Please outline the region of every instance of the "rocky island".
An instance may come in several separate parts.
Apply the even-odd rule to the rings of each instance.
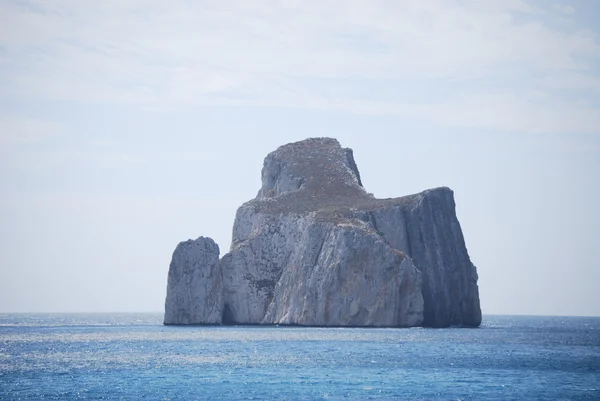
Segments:
[[[164,324],[269,324],[314,326],[445,327],[454,325],[475,327],[481,324],[481,316],[476,269],[470,260],[455,210],[453,191],[444,187],[394,199],[377,199],[365,191],[351,149],[342,148],[336,139],[313,138],[282,146],[266,157],[262,171],[262,186],[255,198],[242,205],[236,214],[230,251],[219,260],[219,247],[212,239],[204,237],[180,243],[174,251],[169,269]]]

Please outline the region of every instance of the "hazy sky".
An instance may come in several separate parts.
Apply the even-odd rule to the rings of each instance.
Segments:
[[[469,253],[479,272],[483,313],[600,315],[600,3],[596,1],[441,0],[437,1],[156,1],[0,0],[0,312],[111,311],[163,311],[169,261],[177,242],[202,235],[216,239],[223,254],[229,247],[235,208],[258,193],[263,157],[281,144],[316,136],[331,136],[353,149],[366,189],[379,197],[396,197],[443,185],[453,189]]]

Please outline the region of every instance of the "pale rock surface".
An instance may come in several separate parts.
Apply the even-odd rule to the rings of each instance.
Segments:
[[[188,240],[179,244],[173,254],[168,277],[164,324],[220,324],[222,309],[222,278],[219,266],[219,247],[212,239],[201,237],[196,240]]]
[[[456,214],[452,190],[439,188],[400,198],[377,200],[365,191],[351,150],[342,148],[334,138],[314,138],[280,147],[266,157],[262,173],[262,186],[256,198],[241,206],[236,214],[230,251],[216,266],[214,257],[192,261],[196,254],[183,251],[184,259],[175,252],[169,276],[165,323],[188,324],[279,324],[325,326],[389,326],[396,327],[419,326],[443,327],[451,325],[479,326],[481,319],[476,270],[469,258]],[[195,277],[191,279],[170,277],[180,275]],[[180,265],[196,267],[185,270]],[[201,284],[197,277],[205,277]]]

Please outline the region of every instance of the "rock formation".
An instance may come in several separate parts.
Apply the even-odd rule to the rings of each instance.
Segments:
[[[222,277],[219,265],[219,247],[212,239],[201,237],[194,241],[190,240],[180,243],[174,252],[169,271],[164,324],[193,324],[197,323],[216,324],[221,323],[222,305],[221,283]]]
[[[218,247],[211,239],[205,238],[181,243],[174,252],[169,274],[164,324],[277,324],[323,326],[447,327],[451,325],[478,326],[481,321],[476,268],[470,261],[456,214],[452,190],[445,188],[430,189],[418,194],[392,199],[376,199],[365,191],[351,150],[342,148],[334,138],[314,138],[282,146],[266,157],[262,173],[262,186],[256,198],[242,205],[236,214],[230,251],[218,261]]]

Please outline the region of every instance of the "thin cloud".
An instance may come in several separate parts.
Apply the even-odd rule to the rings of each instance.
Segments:
[[[239,105],[339,109],[354,113],[385,113],[427,116],[435,121],[458,126],[481,124],[497,129],[551,131],[600,132],[594,116],[600,114],[598,95],[585,108],[564,98],[562,91],[578,89],[582,80],[597,81],[600,50],[597,32],[579,28],[561,32],[547,23],[553,16],[568,17],[574,13],[542,3],[538,8],[525,1],[468,1],[457,5],[443,1],[393,2],[325,1],[313,4],[276,2],[258,3],[231,1],[193,3],[97,2],[58,1],[50,3],[35,1],[27,5],[1,4],[3,14],[12,22],[1,28],[0,43],[6,50],[0,62],[0,83],[9,97],[72,101],[121,103],[160,110],[206,105]],[[387,85],[399,93],[406,90],[405,80],[412,81],[413,100],[383,98],[374,89],[367,97],[350,89],[358,79]],[[457,101],[457,94],[449,94],[448,81],[462,82],[465,87],[484,86],[459,95],[464,101]],[[477,102],[482,98],[495,100],[489,104],[515,117],[507,124],[505,115],[488,110]],[[559,108],[561,124],[533,124],[539,117],[552,122]],[[423,104],[418,90],[428,90],[436,100]],[[505,81],[509,87],[485,89],[487,81]],[[529,96],[534,91],[544,91],[550,98],[542,100]],[[335,82],[345,90],[322,93]],[[307,84],[311,79],[324,80],[323,86]],[[551,84],[555,76],[561,80],[560,86]],[[509,92],[511,101],[499,100]],[[519,104],[517,111],[509,104]]]
[[[19,146],[38,145],[61,136],[66,132],[64,126],[58,122],[41,120],[25,117],[0,117],[0,145],[4,148],[11,146]]]

